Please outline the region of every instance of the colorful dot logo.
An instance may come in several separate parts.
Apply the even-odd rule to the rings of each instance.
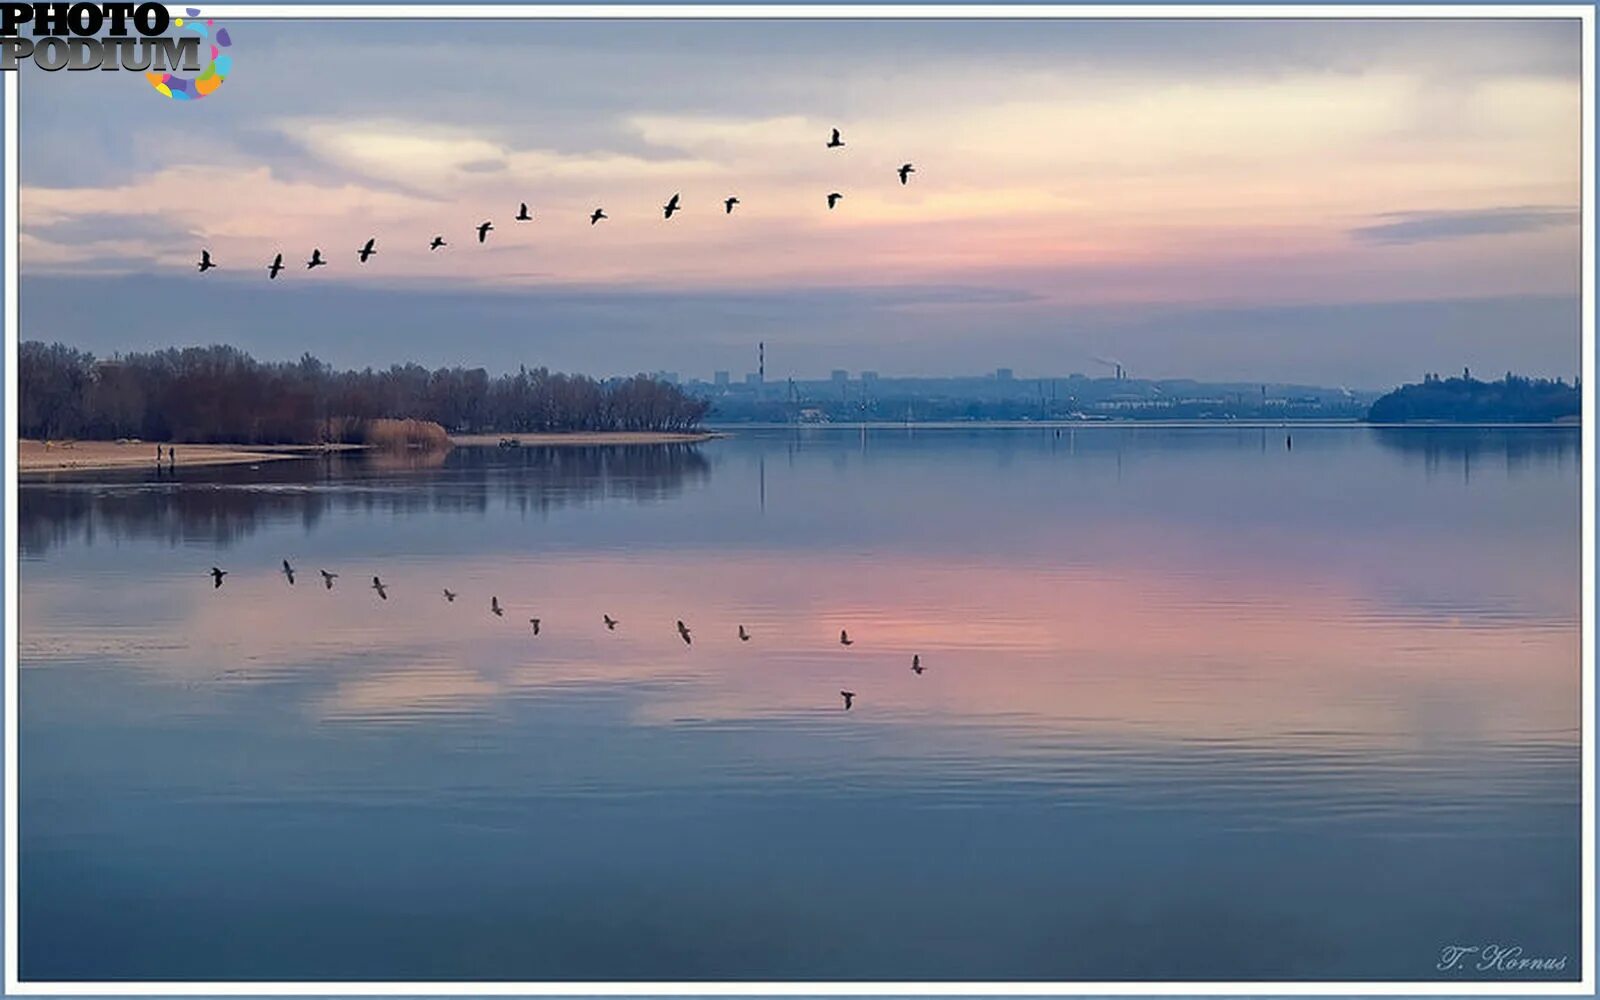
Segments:
[[[207,19],[202,23],[198,18],[199,9],[189,7],[186,11],[187,18],[174,18],[172,23],[180,29],[199,35],[203,43],[210,38],[210,61],[200,75],[191,79],[169,72],[148,72],[146,77],[156,91],[173,100],[199,100],[218,90],[233,68],[231,55],[222,51],[231,47],[231,38],[227,29],[216,25],[213,20]]]

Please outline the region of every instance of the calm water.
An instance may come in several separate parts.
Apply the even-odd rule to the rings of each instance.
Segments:
[[[751,429],[693,448],[458,450],[429,467],[322,460],[24,485],[22,490],[20,928],[22,978],[698,979],[1579,978],[1580,456],[1577,430],[1388,430],[1284,428]],[[1495,943],[1568,960],[1563,972],[1437,971],[1441,947]],[[341,573],[330,593],[316,569]]]

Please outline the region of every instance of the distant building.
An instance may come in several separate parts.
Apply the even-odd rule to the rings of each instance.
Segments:
[[[757,373],[752,372],[745,374],[744,381],[747,386],[758,386],[762,384],[762,377]]]
[[[719,370],[714,372],[714,384],[718,387],[727,387],[730,383],[730,372],[725,370]]]
[[[998,381],[1009,381],[1014,379],[1014,371],[1010,368],[997,368],[995,374]]]
[[[880,378],[879,372],[871,370],[865,370],[860,373],[860,378],[863,383],[870,384],[875,384]]]
[[[842,385],[848,382],[849,378],[849,373],[847,370],[838,369],[831,371],[831,381],[837,385]]]

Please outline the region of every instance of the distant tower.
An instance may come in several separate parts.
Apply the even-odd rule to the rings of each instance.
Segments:
[[[764,357],[764,342],[758,342],[758,380],[764,384],[764,374],[765,370]]]

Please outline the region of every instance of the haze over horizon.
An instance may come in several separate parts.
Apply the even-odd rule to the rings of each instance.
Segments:
[[[1580,365],[1580,35],[1578,21],[1113,21],[1028,22],[231,22],[238,69],[213,98],[187,107],[114,74],[50,74],[21,89],[21,335],[105,353],[225,341],[270,360],[311,352],[336,366],[537,364],[589,373],[753,371],[756,342],[768,342],[768,378],[823,378],[832,368],[898,374],[1097,374],[1094,356],[1120,358],[1136,377],[1300,382],[1379,389],[1442,370],[1572,377]],[[334,264],[308,276],[299,264],[318,245]],[[281,250],[292,269],[269,285],[263,268]],[[192,265],[204,245],[223,269],[200,277]],[[659,204],[681,190],[684,213],[664,223]],[[380,255],[362,268],[354,249],[375,234]],[[495,219],[489,244],[473,245],[471,226]],[[844,130],[845,150],[822,148],[831,126]],[[518,201],[533,205],[535,223],[512,222]],[[829,189],[847,193],[834,213],[820,203]],[[892,173],[905,160],[918,166],[908,186]],[[452,241],[446,253],[426,250],[434,231]],[[610,222],[588,226],[592,206],[605,205]]]

